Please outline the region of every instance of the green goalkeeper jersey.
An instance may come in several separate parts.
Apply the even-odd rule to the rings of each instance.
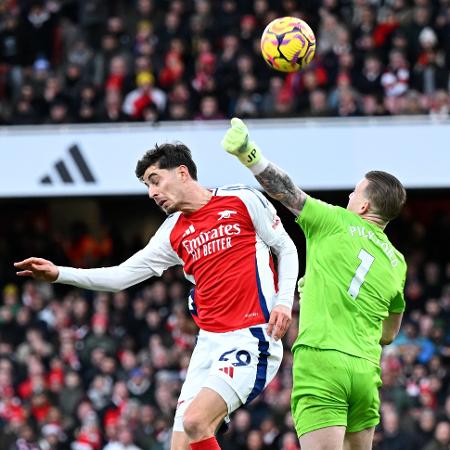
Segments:
[[[305,234],[307,247],[305,281],[300,303],[300,315],[299,334],[293,349],[300,345],[304,345],[321,349],[333,349],[366,359],[379,364],[381,350],[382,322],[391,313],[400,313],[404,311],[405,305],[403,292],[406,274],[406,265],[403,255],[394,248],[381,228],[368,222],[353,212],[337,206],[333,206],[308,196],[304,207],[296,220]]]

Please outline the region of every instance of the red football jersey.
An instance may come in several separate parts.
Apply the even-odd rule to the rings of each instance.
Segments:
[[[156,232],[146,247],[115,268],[83,269],[60,268],[58,281],[95,289],[114,290],[114,285],[122,289],[153,276],[160,276],[166,268],[179,264],[183,265],[186,277],[195,285],[189,298],[189,308],[195,321],[201,329],[214,332],[226,332],[268,322],[270,312],[275,303],[291,304],[297,271],[297,257],[294,245],[285,231],[272,204],[259,192],[246,186],[231,186],[214,190],[211,200],[200,209],[189,215],[178,212],[169,216]],[[289,253],[295,263],[290,264],[285,257],[279,292],[277,284],[277,274],[274,268],[271,249],[277,254]]]

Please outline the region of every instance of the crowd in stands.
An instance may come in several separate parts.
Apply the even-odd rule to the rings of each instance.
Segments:
[[[0,3],[0,124],[20,125],[172,120],[208,120],[238,116],[242,118],[412,115],[425,114],[447,119],[450,112],[450,2],[446,0],[148,0],[5,0]],[[300,17],[310,24],[317,36],[316,58],[305,70],[286,76],[270,69],[261,58],[259,40],[264,27],[273,19],[285,15]]]
[[[14,274],[11,262],[33,254],[50,258],[60,264],[90,267],[119,263],[143,244],[129,243],[114,233],[91,233],[85,224],[74,224],[70,233],[56,233],[49,222],[37,216],[21,220],[13,216],[1,223],[0,261],[6,262],[0,269],[0,319],[0,449],[8,450],[169,450],[172,421],[177,399],[195,341],[197,330],[188,313],[186,297],[191,286],[185,281],[181,268],[170,269],[159,279],[152,279],[127,291],[113,294],[85,291],[57,284],[43,284],[30,279],[19,279]],[[382,421],[375,432],[374,450],[448,450],[450,443],[450,401],[449,378],[450,346],[450,263],[448,259],[450,216],[449,207],[429,212],[430,202],[407,208],[402,217],[389,226],[390,239],[405,255],[409,265],[406,289],[407,311],[401,333],[392,345],[385,347],[382,359]],[[291,370],[292,357],[289,349],[297,335],[299,302],[295,301],[294,321],[285,338],[285,356],[280,371],[263,395],[233,415],[229,430],[219,437],[223,450],[299,450],[290,414]],[[295,239],[304,258],[300,233],[296,230]]]

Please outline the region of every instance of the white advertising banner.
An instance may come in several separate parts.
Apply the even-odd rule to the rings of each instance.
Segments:
[[[206,186],[211,187],[234,183],[257,185],[250,172],[240,165],[237,160],[224,152],[219,145],[229,121],[214,122],[193,122],[150,124],[135,124],[47,127],[0,127],[0,197],[111,195],[144,194],[146,189],[135,179],[134,170],[138,159],[157,143],[180,141],[190,147],[198,167],[199,181]],[[383,119],[369,119],[303,120],[297,119],[248,121],[252,139],[257,142],[267,157],[291,174],[296,183],[306,190],[350,189],[367,171],[377,169],[393,173],[409,188],[437,188],[450,187],[450,121],[433,121],[427,118],[387,118]]]

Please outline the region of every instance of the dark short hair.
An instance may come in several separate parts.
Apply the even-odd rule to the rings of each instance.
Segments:
[[[400,213],[406,201],[406,193],[405,189],[399,180],[394,176],[386,172],[380,171],[370,171],[364,175],[369,182],[369,183],[365,190],[368,198],[371,202],[375,213],[379,215],[386,222],[396,218]]]
[[[197,180],[197,168],[192,158],[191,152],[188,147],[181,143],[169,144],[168,143],[160,146],[156,144],[154,148],[147,151],[141,159],[137,163],[135,173],[138,179],[142,180],[144,174],[148,167],[157,164],[160,169],[170,169],[185,165],[187,168],[191,177],[195,180]]]

